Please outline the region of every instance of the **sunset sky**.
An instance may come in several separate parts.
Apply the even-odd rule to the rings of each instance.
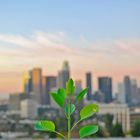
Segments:
[[[58,70],[60,70],[64,60],[68,60],[70,64],[72,76],[75,79],[80,79],[85,80],[85,72],[90,71],[93,73],[95,86],[96,88],[96,80],[98,76],[112,76],[115,85],[122,80],[124,75],[129,75],[133,78],[136,78],[140,85],[140,1],[136,0],[94,0],[72,0],[68,1],[62,0],[25,0],[21,1],[17,0],[5,0],[0,2],[0,97],[3,97],[8,94],[14,92],[22,91],[22,76],[24,72],[36,67],[42,67],[44,75],[57,75]]]

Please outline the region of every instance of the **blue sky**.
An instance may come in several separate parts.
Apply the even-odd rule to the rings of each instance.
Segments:
[[[140,13],[140,1],[136,0],[95,0],[73,0],[69,1],[61,0],[25,0],[21,1],[17,0],[5,0],[0,2],[0,31],[3,33],[22,34],[26,34],[34,32],[36,30],[41,30],[54,32],[57,31],[64,31],[68,33],[72,39],[78,38],[81,34],[93,40],[103,38],[119,38],[140,37],[140,27],[139,29],[140,21],[139,17]]]
[[[58,70],[61,69],[61,65],[64,60],[69,60],[72,72],[72,76],[76,79],[81,79],[85,82],[85,72],[90,71],[94,74],[95,85],[99,76],[111,76],[115,85],[123,79],[123,76],[127,74],[135,78],[140,82],[140,60],[140,0],[68,0],[70,1],[62,0],[4,0],[0,2],[0,78],[0,93],[8,93],[22,91],[22,75],[24,71],[28,71],[34,67],[42,67],[45,75],[57,75]]]

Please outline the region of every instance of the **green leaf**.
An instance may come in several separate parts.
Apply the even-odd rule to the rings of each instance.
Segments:
[[[82,127],[79,132],[80,138],[83,138],[90,135],[95,134],[98,130],[99,129],[98,126],[94,125],[88,125],[83,127]]]
[[[80,116],[81,120],[85,119],[89,117],[91,117],[91,116],[99,111],[99,108],[97,104],[90,104],[86,106],[80,111]]]
[[[66,83],[66,90],[67,94],[72,95],[73,95],[74,91],[75,91],[75,87],[74,83],[72,79],[69,79]]]
[[[70,114],[72,114],[75,110],[75,105],[74,104],[70,104]],[[68,104],[65,109],[66,114],[68,114]]]
[[[86,88],[83,90],[77,95],[76,100],[79,101],[81,101],[84,97],[86,93],[87,95],[88,88]]]
[[[51,131],[51,132],[55,131],[55,125],[52,121],[48,121],[44,120],[43,122],[43,120],[38,122],[35,124],[35,130],[44,131]]]
[[[59,89],[58,89],[57,93],[51,93],[51,95],[53,99],[60,107],[64,107],[65,100],[66,98],[66,94],[65,89],[61,88]]]
[[[59,94],[64,98],[66,98],[66,93],[65,89],[61,88],[59,88],[57,92],[59,93],[57,94]]]

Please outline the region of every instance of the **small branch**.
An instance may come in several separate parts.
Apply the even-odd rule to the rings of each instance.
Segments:
[[[66,114],[64,109],[62,109],[64,114],[66,118],[67,120],[68,118],[67,114]]]
[[[55,133],[59,135],[65,139],[67,138],[62,134],[56,131],[52,131]]]
[[[81,122],[81,120],[80,120],[76,122],[71,129],[71,131],[74,129],[77,124]]]

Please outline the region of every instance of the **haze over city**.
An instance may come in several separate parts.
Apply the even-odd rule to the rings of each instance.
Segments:
[[[128,0],[120,1],[122,0],[112,1],[84,1],[78,0],[74,2],[56,1],[36,1],[32,0],[24,2],[15,0],[13,1],[8,0],[1,2],[0,7],[0,78],[0,97],[3,98],[3,96],[13,92],[22,91],[22,76],[24,72],[36,67],[42,67],[44,75],[57,75],[58,71],[61,67],[63,61],[68,60],[71,68],[71,76],[75,79],[82,79],[83,83],[85,79],[85,73],[89,71],[92,72],[95,86],[96,88],[96,80],[98,76],[112,76],[114,85],[115,85],[122,80],[125,75],[129,75],[137,79],[140,85],[140,27],[139,29],[140,23],[139,14],[140,10],[139,6],[140,2],[135,0],[135,2]]]
[[[46,140],[51,139],[56,140],[61,138],[65,140],[84,140],[88,139],[105,140],[108,138],[111,140],[138,140],[140,137],[140,1],[136,0],[42,0],[26,0],[22,1],[16,0],[5,0],[0,2],[0,140]]]

